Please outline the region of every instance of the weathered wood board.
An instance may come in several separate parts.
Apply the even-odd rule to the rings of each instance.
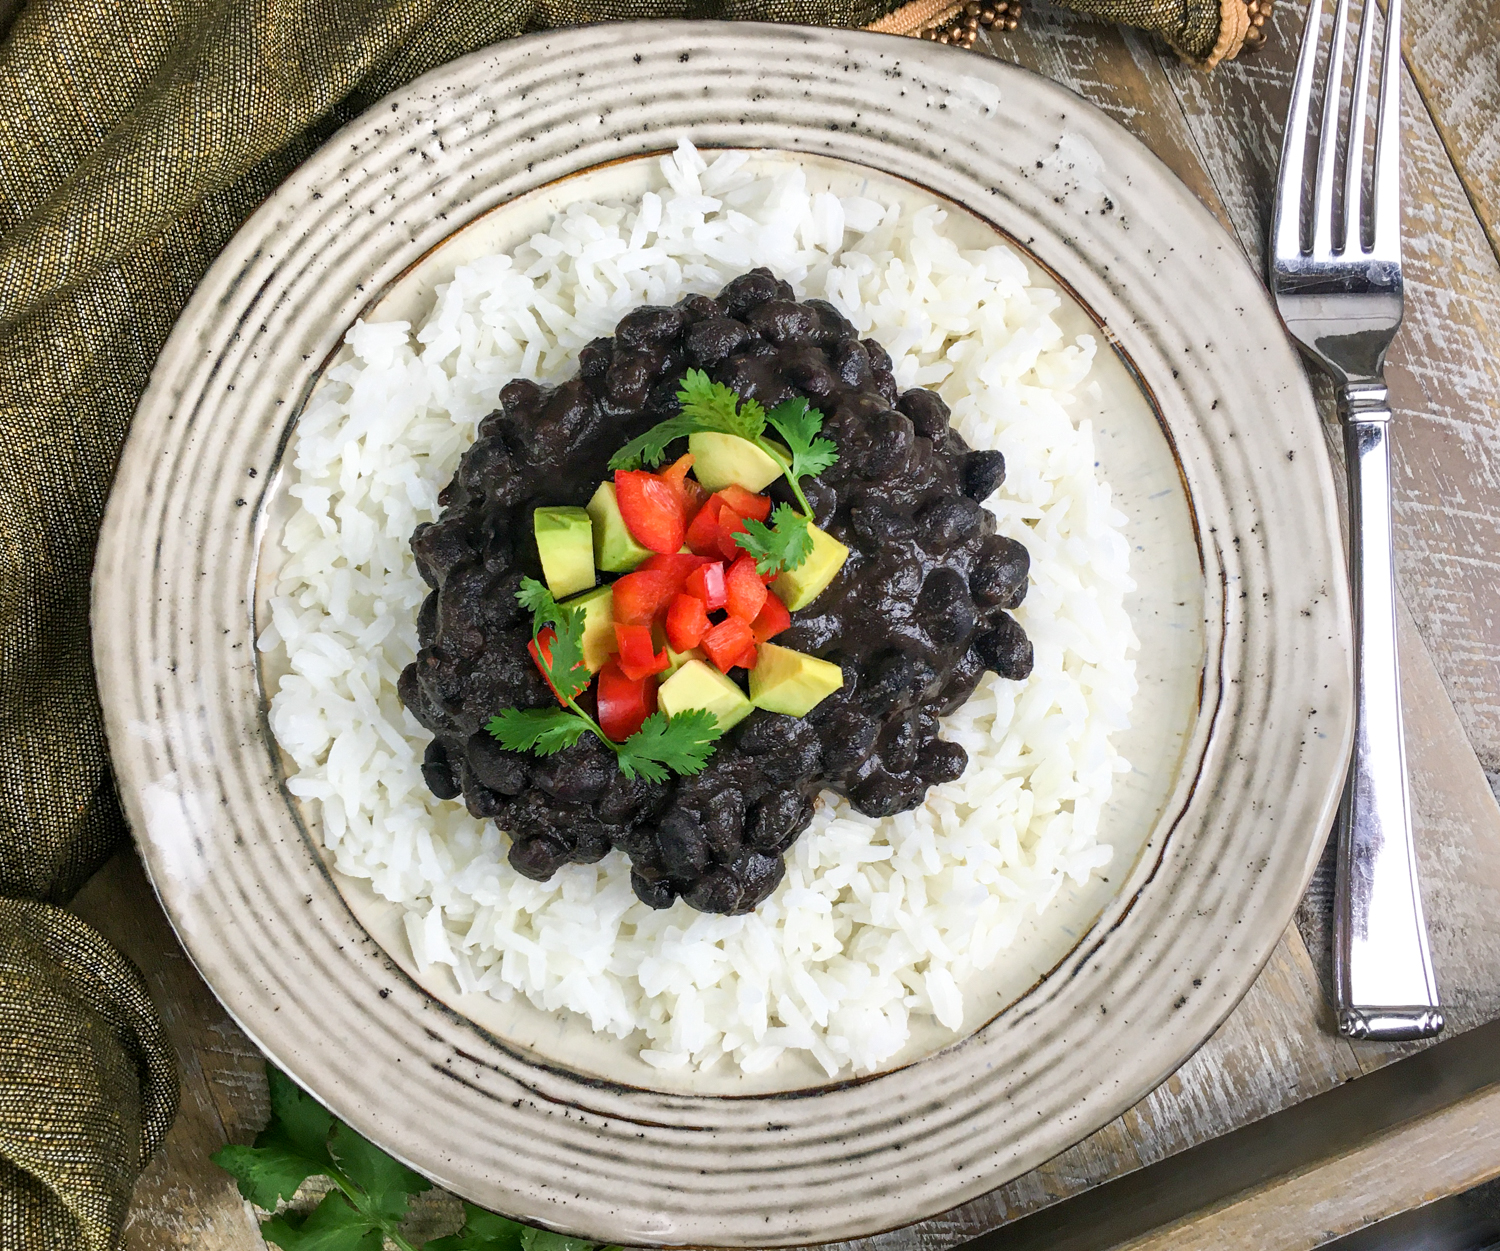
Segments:
[[[1405,94],[1408,320],[1392,356],[1393,406],[1399,413],[1397,531],[1402,591],[1412,611],[1404,621],[1405,693],[1424,885],[1439,979],[1456,1029],[1500,1017],[1500,813],[1480,768],[1500,769],[1500,399],[1500,263],[1492,246],[1500,191],[1499,84],[1484,1],[1451,7],[1410,0],[1407,51],[1413,75]],[[853,1246],[943,1249],[1289,1106],[1406,1054],[1407,1047],[1353,1047],[1333,1035],[1317,966],[1326,964],[1326,909],[1315,894],[1243,1002],[1177,1074],[1123,1116],[1038,1169],[951,1213]],[[1185,69],[1148,38],[1036,4],[1015,33],[993,37],[980,49],[1061,81],[1097,103],[1150,146],[1237,237],[1259,266],[1295,42],[1296,13],[1278,12],[1279,32],[1259,56],[1206,77]],[[267,1113],[261,1059],[187,963],[131,855],[107,865],[73,905],[141,966],[162,1009],[183,1069],[183,1111],[167,1143],[141,1179],[123,1245],[130,1251],[260,1251],[253,1214],[207,1156],[225,1141],[249,1141]],[[1433,1185],[1452,1185],[1486,1167],[1471,1154],[1457,1168],[1440,1151],[1432,1160]],[[1314,1246],[1305,1229],[1254,1224],[1265,1246]],[[1201,1224],[1161,1233],[1157,1247],[1211,1245]],[[1304,1194],[1285,1188],[1246,1198],[1241,1215]],[[428,1204],[420,1219],[431,1230],[452,1223],[452,1205]],[[1362,1174],[1356,1161],[1341,1177],[1356,1197]],[[1419,1154],[1406,1154],[1410,1171],[1423,1167]]]

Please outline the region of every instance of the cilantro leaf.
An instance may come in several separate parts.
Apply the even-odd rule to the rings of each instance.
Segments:
[[[690,709],[670,718],[659,712],[647,717],[639,730],[627,738],[617,749],[620,768],[631,780],[638,775],[651,782],[659,783],[668,780],[668,769],[683,775],[693,775],[702,771],[722,732],[713,713],[700,709]]]
[[[529,577],[523,577],[515,598],[533,613],[533,640],[537,643],[538,661],[561,698],[570,702],[588,686],[591,676],[583,663],[582,646],[584,616],[581,608],[559,604],[545,585]],[[549,625],[553,628],[553,638],[544,646],[540,636]]]
[[[356,1204],[371,1217],[399,1221],[407,1211],[409,1195],[429,1190],[431,1183],[382,1151],[342,1122],[336,1122],[329,1140],[330,1149],[345,1176],[366,1193],[367,1203]]]
[[[331,1191],[309,1215],[300,1219],[290,1214],[276,1216],[262,1223],[261,1232],[265,1240],[289,1251],[382,1251],[386,1230],[351,1205],[346,1197],[337,1191]]]
[[[792,454],[791,476],[794,480],[807,476],[814,476],[831,467],[838,459],[836,444],[824,437],[818,437],[823,425],[823,414],[819,410],[809,407],[805,399],[797,398],[780,403],[768,415],[768,420],[783,436]]]
[[[741,401],[737,393],[723,384],[712,382],[702,370],[689,369],[676,395],[683,410],[680,415],[664,421],[628,443],[610,459],[609,468],[630,470],[658,465],[665,457],[667,447],[673,440],[700,432],[721,432],[756,442],[765,429],[766,417],[763,407],[753,399]]]
[[[755,558],[757,571],[763,576],[800,567],[811,553],[813,545],[808,519],[785,503],[778,505],[773,514],[774,528],[752,518],[744,519],[744,530],[735,534],[735,543]]]
[[[539,755],[551,755],[574,744],[589,728],[586,722],[567,709],[555,707],[529,710],[507,709],[490,719],[485,729],[506,748],[517,752],[533,751]]]
[[[524,1251],[523,1238],[529,1227],[464,1202],[465,1224],[457,1234],[427,1243],[423,1251]]]
[[[308,1177],[321,1174],[325,1166],[287,1146],[260,1142],[266,1135],[262,1134],[257,1146],[230,1144],[213,1153],[209,1158],[235,1178],[241,1195],[260,1208],[273,1211],[282,1199],[290,1199]]]
[[[527,1227],[522,1236],[523,1251],[591,1251],[595,1245],[580,1239],[549,1231]]]
[[[553,614],[558,607],[557,602],[543,582],[529,577],[523,577],[515,597],[521,605],[534,614],[533,633],[539,632],[541,626],[553,620]]]

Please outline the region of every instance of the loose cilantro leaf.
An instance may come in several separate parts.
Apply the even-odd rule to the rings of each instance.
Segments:
[[[407,1211],[410,1195],[430,1188],[430,1183],[382,1151],[326,1111],[274,1067],[267,1065],[273,1115],[253,1147],[228,1146],[211,1158],[237,1178],[243,1196],[272,1213],[283,1199],[290,1199],[308,1176],[323,1175],[335,1186],[310,1213],[284,1212],[270,1216],[260,1225],[263,1238],[286,1251],[380,1251],[389,1244],[399,1251],[420,1251],[398,1228]],[[423,1251],[595,1251],[596,1244],[529,1227],[465,1203],[465,1224],[458,1234],[428,1242]]]
[[[816,475],[831,467],[839,459],[835,443],[824,437],[818,437],[823,425],[823,415],[819,410],[810,408],[805,399],[797,398],[780,403],[768,415],[768,420],[783,436],[792,454],[791,477],[794,481],[803,477]]]
[[[744,519],[744,530],[735,534],[735,543],[755,558],[758,572],[763,576],[799,568],[811,553],[813,545],[808,519],[786,504],[779,504],[773,512],[774,528],[752,518]]]
[[[275,1216],[262,1223],[261,1232],[265,1240],[289,1251],[382,1251],[387,1231],[381,1224],[373,1223],[363,1212],[356,1210],[342,1193],[332,1190],[317,1207],[303,1219],[290,1214]]]
[[[763,407],[753,399],[742,401],[732,389],[713,381],[701,370],[688,370],[677,393],[682,413],[659,424],[625,445],[609,462],[609,468],[630,470],[658,465],[665,457],[667,447],[673,440],[700,432],[721,432],[756,441],[764,431],[766,419]]]
[[[465,1224],[457,1234],[427,1243],[424,1251],[525,1251],[523,1237],[528,1232],[538,1232],[507,1218],[491,1213],[464,1202]]]
[[[589,728],[587,723],[568,709],[556,707],[530,710],[507,709],[489,720],[486,728],[506,749],[519,752],[532,751],[539,755],[551,755],[574,744]]]
[[[558,604],[544,583],[529,577],[523,577],[515,596],[519,603],[534,614],[533,634],[535,635],[543,626],[553,620]]]
[[[665,782],[669,776],[668,769],[684,775],[701,773],[721,733],[715,715],[703,709],[690,709],[670,718],[659,712],[647,717],[639,730],[624,741],[617,749],[620,768],[630,778],[640,776],[651,782]]]

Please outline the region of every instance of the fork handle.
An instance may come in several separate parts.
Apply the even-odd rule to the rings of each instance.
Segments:
[[[1334,925],[1335,983],[1340,1034],[1357,1039],[1403,1040],[1433,1036],[1443,1027],[1419,890],[1403,738],[1397,646],[1391,507],[1390,415],[1384,387],[1351,389],[1343,403],[1351,521],[1351,574],[1355,636],[1356,723],[1353,756],[1338,820],[1338,859]]]

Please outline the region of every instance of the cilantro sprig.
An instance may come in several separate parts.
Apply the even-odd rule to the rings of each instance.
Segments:
[[[687,710],[670,719],[660,712],[648,717],[639,730],[619,744],[610,739],[596,720],[576,703],[592,678],[582,661],[583,614],[579,609],[558,603],[545,585],[532,578],[523,578],[515,598],[533,614],[532,632],[538,664],[567,707],[504,710],[489,720],[485,729],[508,750],[548,756],[574,744],[588,731],[616,753],[618,765],[627,778],[641,777],[651,782],[665,782],[671,772],[688,775],[701,772],[722,733],[715,715],[705,710]],[[550,627],[553,636],[545,646],[541,636]]]
[[[301,1091],[277,1068],[266,1066],[271,1099],[271,1118],[252,1146],[228,1145],[210,1158],[234,1177],[242,1196],[271,1215],[260,1224],[265,1239],[286,1251],[377,1251],[388,1242],[400,1251],[419,1251],[401,1229],[412,1195],[431,1189],[427,1181],[373,1145]],[[593,1244],[529,1227],[464,1203],[465,1223],[458,1233],[426,1242],[421,1251],[592,1251]],[[326,1177],[333,1186],[311,1212],[278,1211],[310,1177]]]
[[[612,470],[657,466],[666,456],[666,447],[675,439],[702,432],[726,433],[748,440],[774,461],[786,479],[806,519],[812,519],[812,509],[799,482],[803,477],[814,476],[832,466],[839,457],[834,442],[820,435],[824,415],[801,398],[783,402],[767,413],[758,400],[741,398],[730,387],[711,381],[702,370],[689,369],[677,394],[682,413],[658,424],[623,447],[608,463]],[[765,436],[768,424],[786,439],[785,448]]]
[[[743,520],[744,530],[735,534],[735,544],[755,558],[758,573],[767,577],[784,570],[796,570],[807,558],[814,547],[808,519],[785,504],[778,504],[772,515],[773,527],[752,518]]]

